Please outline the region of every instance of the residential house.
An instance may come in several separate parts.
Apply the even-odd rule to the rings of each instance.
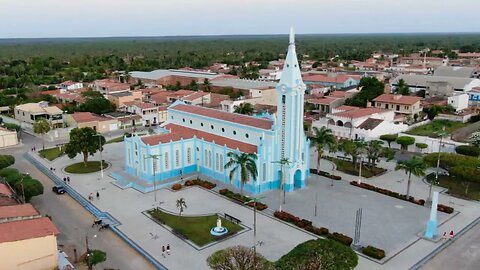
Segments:
[[[112,79],[103,79],[101,80],[95,80],[92,84],[91,86],[93,90],[98,91],[104,95],[108,95],[114,93],[125,92],[130,91],[130,84],[126,83],[122,83]]]
[[[89,127],[100,133],[105,133],[113,131],[118,129],[120,125],[117,119],[105,117],[88,112],[74,112],[76,113],[66,115],[66,122],[70,127],[79,128]]]
[[[66,81],[59,84],[59,88],[62,90],[68,90],[66,91],[80,89],[84,87],[83,85],[84,84],[80,82]]]
[[[392,94],[383,94],[373,99],[372,103],[372,107],[384,109],[391,110],[398,114],[414,116],[416,114],[420,113],[422,110],[421,103],[420,105],[421,98],[416,96],[407,96]]]
[[[252,92],[275,88],[277,82],[270,81],[250,80],[246,79],[228,78],[219,78],[211,81],[212,87],[212,92],[216,92],[224,88],[230,88],[237,91],[241,91],[245,97],[253,97]]]
[[[468,108],[469,104],[469,95],[466,93],[462,93],[464,94],[458,94],[447,98],[447,104],[451,106],[455,109],[456,112],[462,111]]]
[[[260,80],[272,81],[276,81],[280,80],[282,71],[281,72],[280,68],[277,68],[273,69],[261,69],[259,70]]]
[[[342,89],[358,85],[362,76],[356,75],[351,75],[335,74],[329,73],[331,74],[324,74],[308,75],[303,77],[303,80],[307,87],[311,88],[311,85],[321,85],[337,89]]]
[[[63,111],[55,106],[48,106],[48,102],[43,101],[36,103],[28,103],[20,105],[15,106],[14,110],[15,112],[14,117],[18,120],[25,123],[33,125],[37,119],[44,118],[49,122],[52,127],[63,127]]]
[[[160,123],[159,122],[158,111],[158,106],[152,103],[137,103],[133,104],[129,103],[126,103],[126,112],[139,115],[142,117],[142,124],[145,126],[155,126]]]
[[[109,100],[113,103],[114,103],[117,109],[120,109],[124,107],[126,102],[142,102],[144,97],[142,91],[126,91],[122,92],[119,92],[111,93],[105,97]]]
[[[249,103],[255,106],[277,106],[277,91],[274,89],[266,89],[260,90],[249,90],[249,98],[245,99],[241,99],[235,100],[226,99],[220,102],[220,106],[221,110],[229,112],[234,112],[237,106],[243,103]]]
[[[342,91],[339,90],[331,92],[329,95],[322,95],[322,96],[309,99],[305,102],[315,106],[317,112],[321,114],[330,113],[332,112],[332,109],[339,107],[345,104],[346,99],[354,97],[359,91],[356,89],[350,89],[352,90]]]
[[[19,199],[10,187],[9,185],[5,184],[0,182],[0,207],[3,206],[17,205],[20,201]]]
[[[141,122],[142,117],[139,115],[123,112],[117,112],[119,111],[115,112],[104,114],[105,117],[115,119],[118,121],[119,127],[121,129],[129,128],[142,125],[142,120]]]
[[[469,95],[469,103],[472,107],[473,106],[477,107],[479,103],[480,99],[480,87],[475,87],[466,93]]]
[[[2,148],[11,147],[17,145],[18,145],[18,139],[17,132],[14,130],[9,130],[5,128],[1,127],[0,128],[0,149]]]

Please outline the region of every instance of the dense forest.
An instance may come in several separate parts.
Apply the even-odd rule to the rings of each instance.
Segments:
[[[133,38],[85,38],[63,39],[0,39],[0,88],[24,87],[32,85],[57,83],[64,80],[89,81],[108,76],[113,70],[123,70],[127,71],[138,70],[146,71],[161,68],[176,68],[188,66],[194,68],[202,68],[217,62],[238,65],[251,61],[258,61],[264,68],[268,62],[282,57],[286,50],[288,37],[280,35],[273,36],[214,36],[192,37],[155,37]],[[338,55],[340,60],[363,60],[371,56],[372,52],[378,51],[406,55],[427,48],[449,51],[453,49],[464,51],[480,51],[480,34],[387,34],[355,35],[297,35],[297,49],[300,60],[305,54],[312,60],[323,61]]]

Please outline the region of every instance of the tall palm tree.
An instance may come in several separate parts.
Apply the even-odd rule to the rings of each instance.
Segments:
[[[230,152],[226,155],[231,159],[225,164],[224,168],[227,169],[231,168],[229,176],[230,182],[232,182],[234,178],[236,172],[240,171],[241,193],[243,195],[243,190],[244,184],[248,182],[251,177],[255,181],[256,181],[258,174],[256,163],[257,158],[257,154],[245,153],[241,153],[239,154],[234,152]]]
[[[235,106],[235,110],[233,111],[236,113],[248,115],[252,115],[254,112],[254,108],[252,104],[250,103],[242,103],[237,106]]]
[[[354,165],[355,169],[356,167],[358,157],[362,154],[365,148],[365,142],[361,141],[346,140],[341,143],[339,147],[344,153],[347,156],[351,156],[353,165]]]
[[[179,214],[181,217],[181,215],[184,210],[184,208],[187,208],[186,202],[184,198],[178,198],[176,202],[176,206],[179,210]]]
[[[380,157],[382,152],[382,148],[383,142],[378,140],[372,140],[367,143],[365,148],[367,157],[369,163],[373,164],[373,166],[375,166]]]
[[[409,160],[400,161],[396,164],[395,170],[404,170],[407,175],[408,175],[407,192],[406,197],[407,195],[407,200],[409,200],[411,179],[412,174],[418,177],[423,176],[425,175],[427,167],[426,163],[422,159],[415,156],[414,156]]]
[[[318,127],[313,127],[314,134],[312,138],[310,139],[311,141],[311,147],[314,147],[317,152],[318,156],[317,157],[317,172],[321,171],[320,170],[320,165],[322,156],[324,152],[324,148],[326,145],[330,148],[334,145],[336,141],[331,129],[329,129],[325,127],[317,128]]]

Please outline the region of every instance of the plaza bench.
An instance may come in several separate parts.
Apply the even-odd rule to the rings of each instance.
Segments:
[[[226,219],[237,224],[241,223],[241,220],[238,219],[226,213],[224,213],[224,215],[225,219]]]
[[[352,160],[348,157],[337,155],[337,158],[343,160],[348,161]]]

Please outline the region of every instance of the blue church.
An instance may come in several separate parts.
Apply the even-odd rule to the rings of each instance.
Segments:
[[[244,190],[253,194],[281,188],[282,169],[278,161],[286,158],[290,163],[284,166],[285,178],[285,191],[289,192],[304,187],[309,173],[309,142],[305,136],[303,122],[305,84],[302,80],[295,48],[293,29],[290,34],[288,51],[281,78],[276,88],[278,94],[277,113],[273,120],[232,113],[193,105],[188,105],[180,101],[173,103],[168,109],[168,118],[163,126],[165,133],[148,136],[133,136],[124,140],[126,172],[150,183],[154,181],[159,185],[171,178],[192,173],[199,173],[221,182],[240,187],[240,177],[238,173],[231,183],[229,176],[230,171],[223,167],[228,161],[227,153],[232,152],[253,153],[257,155],[258,178],[255,182],[252,178],[244,186]]]

